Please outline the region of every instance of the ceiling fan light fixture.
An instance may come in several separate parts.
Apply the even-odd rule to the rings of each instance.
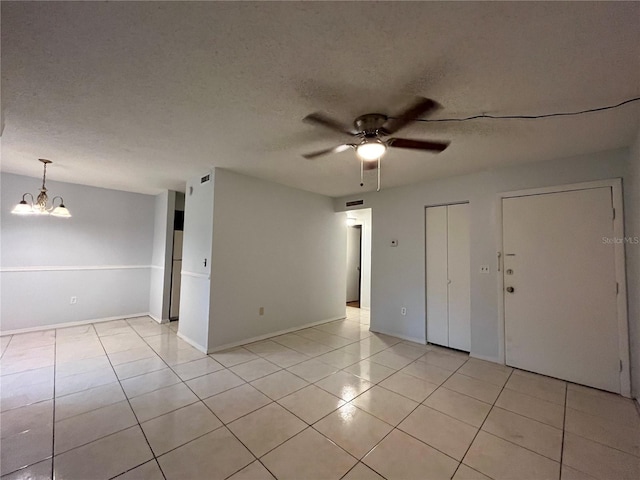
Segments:
[[[387,146],[378,139],[365,140],[365,141],[356,147],[356,153],[362,160],[367,161],[373,161],[378,159],[383,156],[386,152]]]

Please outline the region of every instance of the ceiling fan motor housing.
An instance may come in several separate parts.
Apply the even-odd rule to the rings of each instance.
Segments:
[[[376,136],[388,118],[385,114],[372,113],[374,114],[367,114],[360,116],[354,120],[354,126],[358,132],[362,132],[366,137]]]

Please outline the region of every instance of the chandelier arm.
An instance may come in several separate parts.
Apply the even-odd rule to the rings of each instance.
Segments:
[[[60,199],[60,205],[58,206],[64,206],[64,200],[62,196],[55,196],[51,201],[51,207],[46,210],[51,211],[55,208],[55,201],[56,199]]]
[[[33,208],[34,200],[35,202],[33,195],[31,193],[27,192],[28,193],[24,193],[22,197],[22,201],[26,202],[25,198],[26,196],[30,196],[31,198],[31,205]]]

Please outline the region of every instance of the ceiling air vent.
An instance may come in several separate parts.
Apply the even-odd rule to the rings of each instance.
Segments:
[[[352,201],[346,202],[346,207],[348,207],[362,205],[364,204],[364,200],[354,200],[356,201]]]
[[[210,181],[210,174],[204,175],[206,176],[201,177],[201,184],[202,184],[206,183]]]

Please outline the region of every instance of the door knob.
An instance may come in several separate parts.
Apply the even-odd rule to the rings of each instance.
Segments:
[[[509,293],[513,293],[514,291],[514,287],[509,286],[509,287],[506,288],[506,291]]]

